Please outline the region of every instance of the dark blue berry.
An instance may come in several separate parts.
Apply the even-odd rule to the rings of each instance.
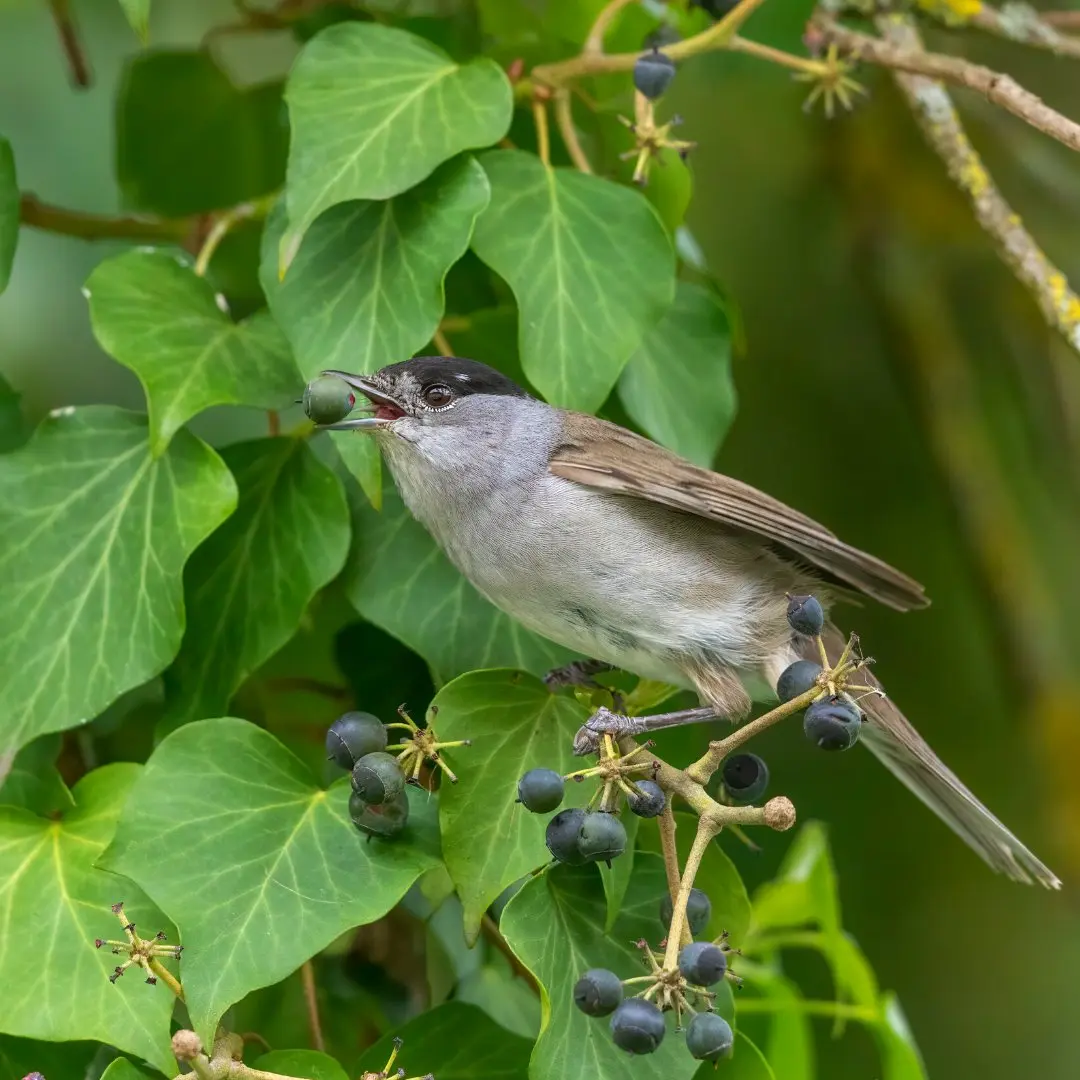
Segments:
[[[681,950],[678,957],[678,965],[681,973],[692,985],[706,987],[716,984],[725,974],[727,967],[726,955],[720,947],[709,942],[692,942]]]
[[[601,812],[586,812],[578,833],[578,851],[589,862],[608,861],[622,854],[626,848],[627,836],[624,826],[614,814]]]
[[[794,699],[813,687],[816,683],[823,670],[820,664],[809,660],[800,660],[793,663],[781,673],[777,683],[777,694],[781,702],[786,702]]]
[[[660,98],[670,85],[675,75],[675,65],[673,60],[666,54],[655,48],[650,52],[644,54],[637,59],[633,71],[633,80],[635,88],[648,99],[654,101]]]
[[[367,805],[379,805],[393,801],[403,792],[405,779],[400,767],[393,756],[384,752],[377,752],[366,755],[357,762],[352,771],[352,789]]]
[[[641,998],[628,998],[621,1003],[611,1017],[610,1028],[615,1045],[631,1054],[642,1055],[654,1052],[663,1040],[666,1028],[663,1015],[656,1005]]]
[[[586,972],[575,984],[573,994],[575,1005],[587,1015],[594,1017],[606,1016],[613,1012],[623,999],[623,990],[621,982],[616,974],[607,969],[593,969]]]
[[[355,791],[350,795],[348,807],[351,820],[358,829],[369,835],[391,837],[401,832],[407,824],[409,815],[409,801],[403,790],[392,800],[380,805],[368,805]]]
[[[723,763],[721,771],[723,785],[733,802],[747,804],[755,802],[766,790],[769,780],[769,771],[765,762],[757,755],[750,753],[742,753],[727,758]]]
[[[326,738],[326,749],[328,757],[341,767],[351,771],[357,761],[368,754],[384,750],[388,742],[387,732],[381,721],[370,713],[360,712],[348,712],[335,721],[328,730]]]
[[[549,851],[556,860],[568,865],[582,865],[589,861],[581,852],[578,845],[578,837],[585,818],[585,811],[579,808],[570,808],[561,811],[550,820],[546,828],[545,841]]]
[[[831,696],[811,703],[805,713],[803,726],[806,737],[823,750],[834,751],[846,750],[855,744],[860,734],[861,717],[857,709],[845,699],[838,696]]]
[[[813,596],[790,596],[787,609],[787,618],[790,625],[797,633],[809,636],[815,636],[821,633],[824,623],[824,611],[819,601]]]
[[[637,780],[634,785],[638,792],[628,797],[628,804],[630,809],[635,815],[645,818],[652,818],[658,816],[663,810],[666,804],[666,797],[664,791],[654,780]]]
[[[538,768],[528,771],[519,782],[517,791],[519,801],[530,811],[536,813],[546,813],[556,809],[562,802],[564,795],[564,781],[562,776],[553,770],[544,768]]]
[[[686,1033],[686,1046],[694,1059],[715,1062],[722,1058],[730,1056],[733,1046],[733,1033],[729,1023],[717,1014],[708,1012],[695,1015],[688,1026]]]
[[[700,889],[692,888],[688,900],[686,911],[686,918],[691,935],[695,937],[705,929],[711,919],[711,903],[707,895]],[[670,895],[666,893],[661,902],[660,912],[662,924],[669,929],[673,913],[673,905]]]

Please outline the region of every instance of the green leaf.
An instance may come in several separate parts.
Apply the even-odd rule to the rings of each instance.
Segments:
[[[172,1075],[169,1022],[175,1000],[164,985],[150,988],[134,969],[112,985],[107,977],[118,961],[107,949],[95,949],[94,938],[122,936],[110,905],[123,899],[126,913],[137,925],[168,930],[163,915],[129,882],[121,882],[94,864],[111,837],[124,802],[142,769],[127,763],[104,766],[89,773],[74,787],[75,807],[60,821],[45,820],[19,809],[0,807],[0,880],[6,884],[0,895],[0,922],[7,928],[0,956],[0,1022],[7,1033],[35,1039],[60,1040],[90,1039],[104,1042],[148,1060]]]
[[[537,815],[516,804],[518,779],[530,768],[544,766],[565,774],[583,765],[572,753],[572,739],[589,714],[569,695],[553,695],[540,680],[517,670],[472,671],[443,687],[431,704],[439,713],[432,721],[441,740],[472,739],[472,746],[445,752],[447,762],[460,779],[457,785],[444,785],[440,794],[440,821],[446,866],[463,903],[466,939],[475,942],[483,913],[505,887],[551,859],[543,839],[549,815]],[[569,785],[564,806],[585,804],[594,789],[594,782]]]
[[[702,467],[710,467],[736,412],[736,395],[731,373],[730,327],[720,299],[709,289],[689,282],[679,282],[672,307],[637,350],[623,372],[618,385],[619,397],[630,416],[651,438]]]
[[[602,883],[607,901],[607,914],[605,924],[605,931],[610,932],[619,915],[629,886],[634,865],[634,853],[640,818],[633,814],[624,803],[621,819],[627,834],[627,848],[622,856],[612,861],[610,868],[604,864],[599,864]]]
[[[627,361],[668,309],[674,294],[674,256],[671,243],[655,211],[639,192],[571,169],[545,167],[535,156],[519,151],[494,151],[480,156],[491,183],[491,202],[477,222],[472,245],[477,255],[511,285],[521,313],[520,350],[522,365],[530,381],[553,405],[593,412],[603,403]]]
[[[121,694],[158,674],[176,655],[183,632],[181,570],[191,552],[234,508],[237,489],[226,467],[212,450],[187,432],[180,432],[166,453],[156,459],[149,454],[146,417],[101,405],[76,409],[46,419],[25,447],[0,458],[0,643],[0,716],[4,716],[0,753],[14,750],[40,734],[87,722]]]
[[[694,884],[708,895],[712,906],[712,916],[703,936],[711,938],[718,936],[725,929],[730,932],[732,943],[737,947],[745,942],[751,918],[751,908],[745,887],[734,865],[717,842],[708,847]],[[689,813],[676,811],[676,848],[682,866],[685,862],[692,846],[697,826],[697,818]],[[645,850],[661,853],[661,846],[658,828],[654,825],[640,829],[639,846]],[[659,926],[659,906],[658,902],[655,917]]]
[[[230,207],[275,190],[283,181],[288,137],[281,83],[268,83],[245,89],[237,88],[208,51],[156,50],[136,55],[125,68],[116,104],[116,172],[126,204],[173,218]]]
[[[880,1003],[883,1019],[873,1030],[878,1044],[883,1066],[883,1080],[926,1080],[927,1074],[904,1013],[895,995],[888,993],[882,996]]]
[[[761,967],[754,972],[753,989],[769,998],[776,1008],[768,1017],[767,1057],[774,1072],[785,1080],[813,1080],[815,1073],[814,1037],[809,1015],[801,1007],[801,996],[795,984],[777,972]]]
[[[572,984],[588,968],[606,967],[625,979],[645,973],[641,956],[623,934],[605,935],[606,903],[598,875],[592,866],[578,868],[558,867],[527,882],[507,906],[499,926],[518,959],[535,975],[542,988],[543,1030],[534,1048],[529,1073],[531,1080],[593,1080],[628,1076],[627,1057],[612,1042],[607,1021],[587,1017],[572,1004]],[[633,1060],[633,1080],[684,1080],[694,1075],[697,1066],[669,1021],[667,1036],[655,1054]]]
[[[112,1061],[101,1074],[101,1080],[147,1080],[147,1077],[160,1075],[133,1064],[130,1060],[120,1057]]]
[[[693,1080],[714,1080],[721,1069],[725,1080],[777,1080],[773,1070],[759,1048],[742,1031],[736,1031],[733,1057],[718,1067],[708,1063],[701,1064]],[[786,1075],[781,1074],[782,1080],[791,1080]]]
[[[14,391],[5,379],[0,374],[0,454],[5,453],[24,444],[29,434],[20,406],[20,395]]]
[[[401,1065],[409,1076],[432,1072],[442,1080],[527,1080],[531,1045],[529,1041],[512,1034],[496,1024],[483,1012],[474,1006],[452,1001],[420,1015],[392,1033],[385,1036],[364,1052],[354,1072],[380,1072],[391,1054],[394,1037],[404,1040],[396,1065]]]
[[[802,926],[809,922],[816,923],[825,932],[839,934],[841,925],[840,908],[835,875],[824,827],[820,823],[812,822],[804,825],[789,849],[775,878],[760,887],[753,898],[754,932]]]
[[[485,57],[460,66],[426,40],[401,30],[376,24],[348,22],[329,27],[308,43],[292,69],[286,92],[292,126],[287,189],[289,235],[282,244],[282,267],[290,262],[289,252],[321,213],[340,202],[358,199],[386,200],[411,188],[429,176],[438,165],[463,151],[492,145],[506,134],[512,113],[512,90],[503,70]]]
[[[274,438],[231,445],[222,453],[236,480],[240,494],[236,513],[194,553],[184,573],[187,628],[180,651],[165,680],[170,703],[167,714],[174,722],[222,715],[241,683],[291,638],[313,596],[340,572],[348,553],[350,534],[348,508],[340,481],[312,452],[304,439]]]
[[[60,748],[60,736],[55,734],[40,737],[22,748],[17,755],[6,778],[0,774],[0,804],[19,806],[43,817],[57,810],[66,810],[74,805],[72,796],[54,763]]]
[[[514,667],[539,675],[570,660],[570,652],[529,632],[484,599],[449,562],[423,527],[409,514],[389,481],[383,490],[383,506],[380,513],[354,499],[354,557],[347,571],[346,587],[351,602],[365,618],[406,644],[428,662],[440,683],[464,672],[483,668]]]
[[[408,358],[430,340],[444,312],[443,282],[449,269],[466,251],[475,221],[490,197],[486,174],[474,158],[467,156],[445,163],[420,185],[390,200],[341,203],[320,217],[307,233],[283,283],[277,279],[277,246],[286,225],[282,203],[278,203],[266,227],[260,276],[274,316],[289,339],[304,379],[312,379],[321,369],[336,368],[362,374]]]
[[[0,135],[0,295],[8,285],[17,244],[20,218],[20,194],[18,186],[13,152],[9,141]]]
[[[491,949],[484,964],[459,982],[455,991],[455,1000],[473,1004],[481,1008],[502,1027],[533,1042],[539,1034],[541,1013],[539,1001],[530,984],[514,972],[505,956]]]
[[[254,1062],[253,1068],[272,1073],[284,1074],[290,1077],[305,1078],[309,1080],[349,1080],[348,1074],[338,1062],[327,1054],[318,1051],[298,1049],[273,1051],[262,1056]]]
[[[185,947],[183,978],[189,1014],[204,1044],[210,1045],[216,1024],[225,1009],[256,988],[277,982],[349,928],[376,920],[393,907],[416,878],[437,863],[438,843],[427,792],[411,791],[412,815],[407,831],[391,841],[365,839],[351,823],[347,810],[349,783],[345,777],[326,791],[316,785],[305,766],[270,734],[240,719],[222,718],[191,723],[170,734],[155,750],[133,791],[103,865],[136,881],[177,922]]]
[[[121,6],[130,25],[137,35],[141,43],[145,45],[148,41],[149,31],[149,21],[151,0],[119,0]]]
[[[160,454],[178,429],[196,414],[216,404],[241,404],[263,408],[280,408],[298,396],[301,382],[284,335],[267,313],[258,313],[237,324],[222,310],[208,281],[196,276],[189,266],[162,252],[130,251],[99,263],[87,282],[91,321],[96,338],[107,352],[137,375],[148,396],[153,451]]]
[[[87,1042],[54,1043],[23,1039],[0,1035],[0,1080],[25,1080],[27,1074],[37,1071],[47,1077],[80,1079],[86,1076],[88,1068],[96,1053],[96,1044]]]

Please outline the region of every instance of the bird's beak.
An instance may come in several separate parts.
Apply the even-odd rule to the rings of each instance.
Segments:
[[[383,407],[395,410],[403,415],[404,411],[399,403],[379,389],[366,378],[336,369],[327,369],[319,374],[336,376],[364,395],[376,409]],[[397,417],[376,416],[352,418],[333,424],[318,425],[318,430],[376,430],[384,428]]]

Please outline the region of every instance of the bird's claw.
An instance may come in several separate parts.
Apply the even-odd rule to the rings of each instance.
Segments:
[[[614,712],[602,706],[589,717],[585,724],[579,729],[574,738],[573,751],[576,756],[583,756],[598,752],[602,739],[605,734],[618,738],[627,735],[643,734],[644,728],[635,719]]]

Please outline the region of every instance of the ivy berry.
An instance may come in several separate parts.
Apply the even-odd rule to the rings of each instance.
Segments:
[[[787,619],[793,630],[800,634],[813,637],[821,633],[824,623],[824,611],[819,601],[813,595],[789,595],[787,610]]]
[[[663,1040],[666,1028],[662,1012],[656,1005],[641,998],[630,998],[623,1001],[611,1016],[610,1028],[615,1045],[631,1054],[642,1055],[654,1052]]]
[[[635,63],[633,71],[633,80],[635,88],[645,97],[651,101],[659,99],[671,84],[675,74],[675,62],[667,55],[654,46],[652,51],[639,57]]]
[[[404,790],[405,780],[402,770],[393,756],[384,752],[375,752],[367,755],[360,759],[353,768],[351,780],[353,790],[367,805],[380,805],[394,801]]]
[[[703,1012],[693,1017],[686,1031],[686,1045],[693,1058],[699,1060],[714,1062],[731,1055],[734,1038],[732,1030],[728,1022],[715,1013]]]
[[[628,804],[631,811],[637,816],[644,818],[653,818],[662,813],[666,803],[666,797],[664,791],[654,780],[637,780],[635,785],[637,789],[633,795],[628,796]]]
[[[806,660],[800,660],[793,663],[781,673],[777,683],[777,694],[780,701],[785,703],[794,699],[814,687],[823,670],[822,666],[814,661]]]
[[[387,732],[382,722],[372,714],[364,712],[348,712],[336,720],[327,731],[326,748],[328,757],[342,768],[352,770],[357,761],[368,754],[384,751],[388,743]]]
[[[723,950],[718,946],[709,942],[692,942],[681,950],[678,957],[679,970],[689,983],[696,986],[707,987],[714,985],[724,977],[727,969],[727,959]]]
[[[687,922],[691,935],[695,937],[705,929],[711,919],[711,903],[707,895],[700,889],[692,888],[687,902],[686,915]],[[673,914],[673,905],[670,895],[665,893],[660,905],[660,915],[662,924],[669,928]]]
[[[763,759],[753,753],[741,753],[725,759],[721,771],[723,787],[734,803],[751,804],[760,798],[767,788],[769,780],[769,770]]]
[[[356,398],[350,386],[337,376],[322,375],[308,383],[303,393],[302,404],[305,414],[315,423],[321,425],[336,423],[344,419],[355,408]]]
[[[591,862],[608,861],[624,853],[627,843],[627,836],[624,826],[614,814],[603,812],[586,812],[580,827],[577,840],[578,851],[585,860]]]
[[[585,818],[585,811],[579,808],[570,808],[561,811],[548,822],[545,834],[545,842],[549,851],[556,860],[567,865],[582,865],[589,861],[581,852],[578,843],[578,837]]]
[[[350,817],[354,825],[361,831],[372,836],[393,837],[402,831],[408,822],[409,812],[409,803],[405,792],[401,791],[394,799],[381,805],[369,805],[355,792],[351,794],[348,806]]]
[[[536,768],[527,772],[519,782],[517,792],[519,801],[532,813],[546,813],[556,809],[562,802],[564,795],[564,781],[562,776],[553,770],[545,768]]]
[[[820,748],[829,751],[840,751],[848,749],[855,744],[859,737],[861,725],[861,715],[855,707],[842,697],[834,696],[814,701],[805,712],[803,728],[806,737]]]
[[[573,998],[576,1006],[585,1014],[594,1017],[602,1017],[611,1014],[623,1000],[623,990],[621,982],[616,974],[606,969],[593,969],[586,972],[576,983],[573,990]]]

